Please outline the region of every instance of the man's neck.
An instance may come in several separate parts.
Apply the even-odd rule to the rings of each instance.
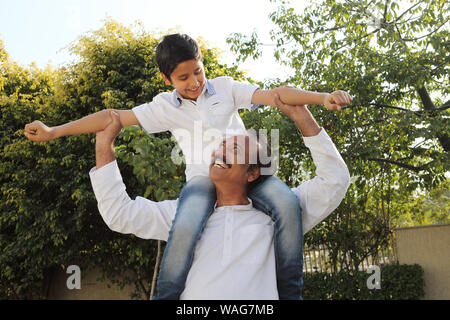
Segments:
[[[246,189],[240,190],[227,188],[223,188],[216,186],[217,203],[217,207],[225,206],[240,205],[245,205],[249,204],[248,195],[247,196],[247,191]]]

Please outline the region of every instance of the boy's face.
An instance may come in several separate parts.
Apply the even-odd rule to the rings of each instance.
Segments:
[[[191,59],[180,63],[177,66],[171,74],[169,80],[165,75],[161,73],[165,83],[174,87],[183,98],[187,99],[196,100],[201,94],[206,81],[205,76],[204,67],[202,62],[195,59]]]

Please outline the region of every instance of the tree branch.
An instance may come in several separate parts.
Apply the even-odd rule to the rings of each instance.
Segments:
[[[416,38],[404,38],[401,40],[406,41],[415,41],[419,40],[423,38],[425,38],[436,32],[446,23],[450,20],[450,18],[446,19],[441,25],[434,30],[427,34]]]
[[[373,161],[382,162],[396,165],[403,168],[414,171],[417,173],[426,169],[427,165],[428,166],[436,160],[433,160],[419,167],[407,164],[397,161],[389,159],[375,158],[369,158],[366,160]]]
[[[386,108],[398,110],[408,112],[412,112],[418,116],[422,116],[420,115],[424,112],[418,111],[414,111],[399,107],[382,104],[374,103],[370,103],[369,106],[371,106],[379,108]],[[353,105],[351,106],[346,106],[342,107],[342,110],[348,108],[354,108],[359,106]],[[360,107],[366,107],[364,106],[360,105],[362,106]]]
[[[407,13],[414,8],[422,3],[422,1],[419,2],[413,5],[402,13],[401,15],[397,17],[397,18],[394,22],[394,23],[398,21]]]
[[[151,287],[150,295],[150,299],[153,299],[153,297],[155,293],[157,276],[160,262],[161,256],[161,242],[159,239],[157,242],[157,255],[154,268],[153,277]]]
[[[432,110],[436,109],[436,108],[429,95],[429,94],[424,85],[421,85],[420,87],[416,89],[417,93],[418,93],[421,100],[423,104],[425,110]]]
[[[450,100],[447,101],[439,108],[436,110],[444,110],[450,107]]]
[[[418,116],[420,116],[428,111],[437,112],[445,111],[446,109],[450,108],[450,100],[446,102],[440,107],[429,110],[415,111],[399,107],[384,104],[372,103],[368,104],[368,106],[373,106],[373,107],[382,108],[386,108],[398,110],[406,112],[411,112]],[[359,105],[349,105],[351,106],[346,106],[342,107],[342,110],[348,108],[352,109],[358,107],[367,107],[367,106]]]

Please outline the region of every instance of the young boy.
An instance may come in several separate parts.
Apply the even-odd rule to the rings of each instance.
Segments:
[[[228,132],[245,133],[245,128],[237,109],[244,108],[253,110],[257,105],[274,105],[274,98],[277,94],[283,103],[292,105],[313,104],[322,104],[330,110],[339,110],[340,106],[349,104],[351,100],[350,95],[340,90],[331,94],[310,92],[292,88],[284,87],[271,90],[261,90],[256,86],[235,81],[228,77],[206,79],[202,55],[197,43],[187,35],[174,34],[166,36],[156,49],[156,59],[164,82],[176,89],[171,93],[162,93],[156,96],[151,103],[141,105],[129,110],[114,110],[120,114],[121,126],[140,125],[148,134],[170,130],[177,139],[186,159],[199,158],[198,153],[210,155],[211,143],[202,150],[194,146],[198,141],[198,129],[205,130],[213,129],[223,134]],[[200,155],[200,161],[186,161],[186,184],[181,191],[177,210],[163,257],[158,278],[156,299],[178,299],[183,290],[197,241],[216,202],[215,188],[208,175],[210,162]],[[280,299],[301,299],[303,247],[301,211],[297,197],[291,192],[290,188],[274,176],[268,176],[251,189],[249,195],[255,207],[269,215],[275,223],[274,243],[277,269],[277,283]],[[62,125],[50,128],[39,121],[35,121],[25,126],[25,136],[32,141],[46,141],[64,136],[102,131],[111,120],[108,110],[103,110],[78,120]],[[204,135],[200,137],[203,147],[211,138]],[[191,133],[182,137],[178,136],[179,131]]]

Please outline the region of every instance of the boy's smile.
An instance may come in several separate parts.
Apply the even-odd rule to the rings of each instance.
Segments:
[[[167,85],[172,85],[178,92],[183,98],[193,100],[195,101],[202,92],[206,81],[203,63],[201,61],[194,59],[180,62],[171,74],[169,79],[163,74],[161,74],[164,80]]]

